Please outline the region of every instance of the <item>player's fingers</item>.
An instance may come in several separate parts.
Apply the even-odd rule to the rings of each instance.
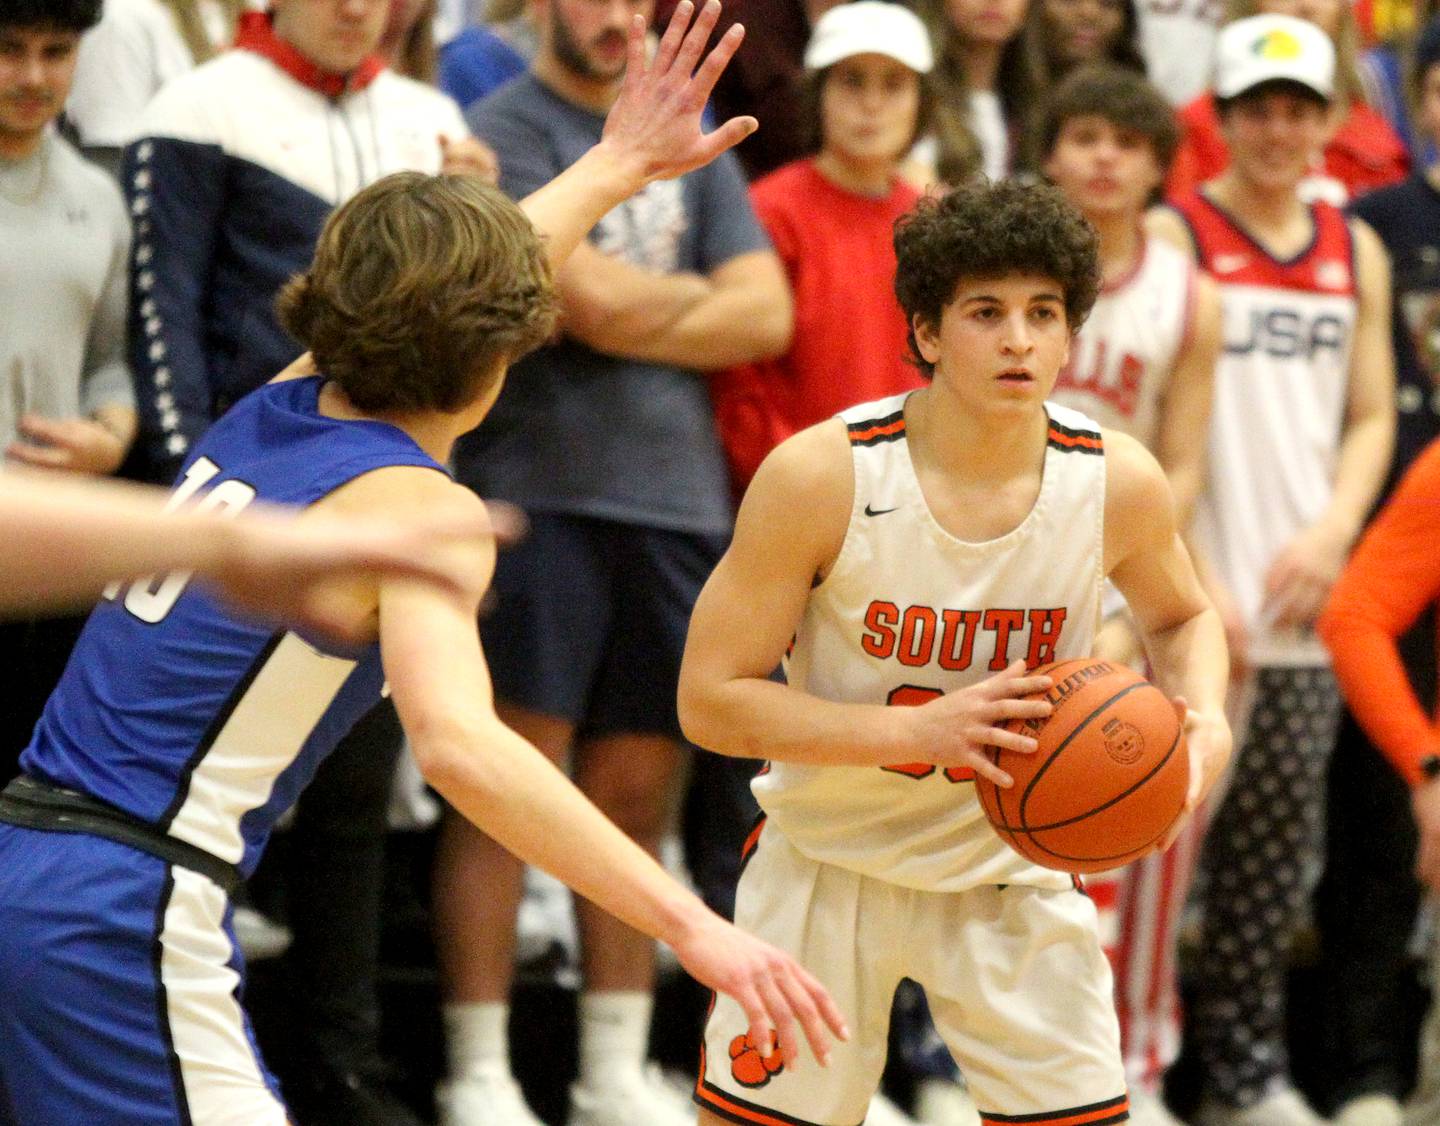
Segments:
[[[1178,721],[1183,725],[1186,719],[1188,712],[1188,703],[1184,697],[1180,696],[1171,697],[1171,703],[1176,713]]]
[[[743,988],[739,988],[731,992],[732,998],[740,1005],[746,1016],[748,1024],[748,1035],[750,1043],[760,1049],[762,1055],[771,1054],[761,1048],[768,1047],[773,1043],[775,1034],[770,1017],[753,983],[747,981]]]
[[[652,65],[656,74],[663,75],[668,71],[682,42],[694,10],[692,0],[682,0],[677,6],[667,27],[657,46]],[[645,72],[645,22],[643,16],[637,15],[632,23],[630,65],[637,77]],[[637,44],[639,53],[639,67],[635,67]],[[635,31],[639,27],[638,38]]]
[[[743,24],[736,23],[731,26],[705,58],[694,75],[688,94],[690,105],[701,108],[709,99],[715,85],[744,39],[745,29]]]
[[[1048,700],[1022,699],[1005,697],[991,702],[984,710],[986,719],[1041,719],[1049,717],[1054,711],[1053,705]]]
[[[760,983],[758,988],[785,1063],[792,1072],[800,1068],[800,1047],[794,1016],[788,1001],[772,977],[766,976]]]
[[[817,989],[822,996],[824,992],[817,983],[804,981],[798,967],[788,968],[777,976],[778,986],[816,1060],[822,1067],[828,1065],[830,1058],[830,1038],[815,995]]]
[[[809,999],[811,1009],[820,1023],[813,1032],[810,1024],[806,1022],[806,1030],[813,1049],[817,1043],[817,1035],[824,1040],[826,1057],[820,1061],[826,1063],[829,1057],[829,1033],[843,1041],[848,1041],[850,1037],[849,1027],[840,1009],[823,985],[816,977],[797,963],[792,963],[790,975],[796,987],[804,991]],[[821,1056],[817,1050],[817,1060]]]
[[[677,53],[673,69],[678,77],[687,80],[693,75],[720,15],[721,7],[719,0],[706,0],[685,36]]]
[[[976,774],[985,778],[999,787],[1007,789],[1014,785],[1013,777],[993,763],[990,759],[983,755],[975,755],[970,758],[967,764]]]
[[[701,154],[697,161],[697,165],[707,163],[745,139],[758,129],[758,121],[752,116],[745,115],[729,119],[715,130],[703,137],[701,143]]]
[[[1025,754],[1034,753],[1038,748],[1038,741],[1033,737],[1019,734],[1005,728],[990,726],[975,729],[968,733],[975,743],[985,746],[994,746],[1004,750]]]

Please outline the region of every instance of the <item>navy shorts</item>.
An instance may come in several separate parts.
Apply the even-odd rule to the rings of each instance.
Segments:
[[[728,545],[728,536],[677,532],[590,518],[532,512],[530,532],[523,542],[500,553],[494,579],[494,610],[480,625],[497,697],[507,703],[572,722],[582,735],[649,734],[680,736],[676,702],[678,676],[690,615],[699,591]]]
[[[250,1025],[238,1001],[243,974],[225,893],[205,877],[119,843],[84,834],[44,831],[0,823],[0,1124],[124,1123],[128,1126],[284,1126],[287,1120],[276,1082],[260,1062]]]

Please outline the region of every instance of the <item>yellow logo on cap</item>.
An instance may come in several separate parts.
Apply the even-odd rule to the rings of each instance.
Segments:
[[[1288,31],[1276,29],[1267,33],[1255,42],[1252,47],[1252,53],[1262,58],[1280,60],[1297,59],[1302,53],[1301,45],[1298,39]]]

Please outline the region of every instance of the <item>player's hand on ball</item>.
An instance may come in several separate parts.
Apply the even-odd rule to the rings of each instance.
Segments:
[[[821,1066],[829,1064],[831,1035],[847,1041],[850,1035],[845,1020],[823,985],[788,954],[758,939],[707,911],[701,921],[673,946],[681,964],[693,978],[739,1002],[749,1021],[750,1043],[766,1046],[777,1041],[786,1064],[793,1071],[798,1065],[800,1053],[797,1022]]]
[[[1184,698],[1176,696],[1172,701],[1184,728],[1190,763],[1190,782],[1183,814],[1158,847],[1163,851],[1171,845],[1191,818],[1202,806],[1226,770],[1232,753],[1232,737],[1228,722],[1222,714],[1213,714],[1189,709]]]
[[[1046,691],[1054,684],[1049,676],[1027,674],[1024,661],[1016,660],[1000,673],[916,707],[901,710],[912,727],[908,735],[917,751],[912,757],[943,768],[967,767],[1004,788],[1013,784],[1009,775],[992,762],[985,752],[990,746],[1021,753],[1033,753],[1037,748],[1036,739],[1010,731],[1001,725],[1007,720],[1044,719],[1054,711],[1048,700],[1025,698]]]

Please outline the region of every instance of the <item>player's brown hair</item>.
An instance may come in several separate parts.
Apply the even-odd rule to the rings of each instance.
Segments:
[[[1111,64],[1093,64],[1075,69],[1056,87],[1047,106],[1043,136],[1043,154],[1049,157],[1065,124],[1075,117],[1098,116],[1118,129],[1131,130],[1147,139],[1161,173],[1167,173],[1179,144],[1179,127],[1172,107],[1160,92],[1140,74]]]
[[[321,233],[312,265],[283,288],[276,302],[281,324],[313,355],[320,371],[337,382],[357,407],[369,411],[420,410],[459,411],[490,389],[498,362],[512,362],[545,341],[554,329],[559,304],[539,236],[524,213],[501,192],[472,177],[404,172],[388,176],[360,192],[332,215]]]
[[[897,258],[895,293],[909,324],[910,359],[929,378],[934,367],[922,357],[912,328],[915,318],[936,327],[963,278],[999,278],[1019,273],[1052,278],[1062,289],[1068,326],[1073,333],[1084,323],[1098,295],[1100,278],[1097,237],[1092,227],[1058,189],[1043,184],[1008,181],[967,184],[941,197],[928,197],[897,223],[894,241]]]

